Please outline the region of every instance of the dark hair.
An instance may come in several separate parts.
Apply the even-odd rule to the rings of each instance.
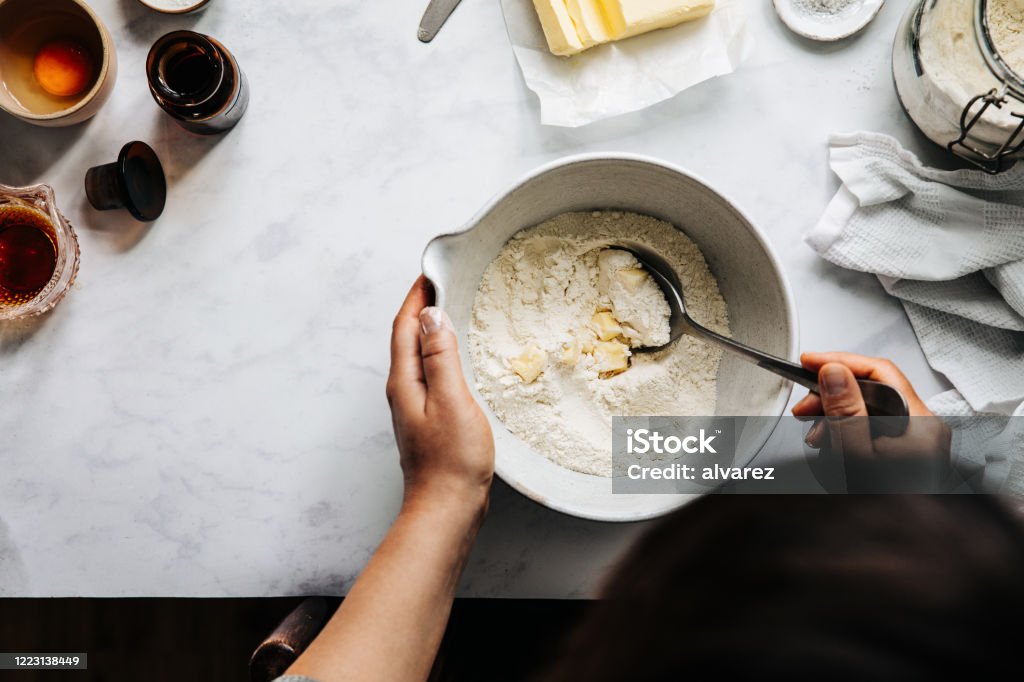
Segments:
[[[604,594],[575,633],[544,682],[660,682],[664,680],[843,679],[900,680],[969,675],[969,679],[986,679],[1019,666],[1020,629],[1014,625],[1024,612],[1024,534],[1016,516],[996,498],[980,496],[717,496],[702,497],[659,523],[644,536],[606,583]]]

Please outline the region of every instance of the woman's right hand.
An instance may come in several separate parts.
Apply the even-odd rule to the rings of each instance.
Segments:
[[[904,374],[891,361],[848,353],[832,352],[828,353],[806,353],[801,356],[802,366],[818,373],[821,393],[808,395],[793,408],[792,413],[799,418],[830,417],[819,421],[808,434],[806,443],[815,449],[829,444],[834,452],[839,445],[845,456],[860,459],[919,460],[926,459],[948,463],[951,437],[949,427],[928,409]],[[872,438],[867,409],[857,383],[857,379],[868,379],[885,383],[899,390],[907,401],[911,418],[907,429],[901,436]]]

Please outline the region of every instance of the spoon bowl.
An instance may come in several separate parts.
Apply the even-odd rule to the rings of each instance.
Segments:
[[[682,285],[673,268],[655,251],[639,243],[622,241],[609,246],[632,254],[651,275],[662,291],[670,307],[670,341],[662,346],[633,348],[633,352],[652,352],[663,350],[685,334],[695,336],[731,352],[763,368],[806,388],[812,392],[820,394],[817,373],[782,358],[766,353],[717,333],[697,323],[687,313]],[[858,378],[858,384],[870,415],[878,417],[895,417],[903,419],[887,425],[891,435],[899,435],[905,430],[909,407],[903,395],[896,389],[884,383]]]

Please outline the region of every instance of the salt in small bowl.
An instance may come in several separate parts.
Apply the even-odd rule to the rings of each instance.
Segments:
[[[816,41],[833,42],[852,36],[867,26],[877,15],[884,4],[884,0],[845,0],[806,0],[773,0],[776,12],[788,28],[799,35]],[[829,8],[835,8],[834,14]]]

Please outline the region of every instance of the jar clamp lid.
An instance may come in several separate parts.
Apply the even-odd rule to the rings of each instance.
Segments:
[[[982,54],[991,71],[1003,84],[1001,88],[994,88],[986,93],[977,95],[968,102],[960,118],[960,136],[947,145],[949,151],[956,154],[959,147],[968,154],[958,154],[993,174],[1001,172],[1007,159],[1024,149],[1024,83],[1003,58],[993,40],[988,21],[988,0],[980,0],[976,5],[978,15],[975,22],[978,42],[982,49]],[[968,142],[971,132],[991,107],[1000,109],[1014,100],[1023,107],[1019,110],[1011,111],[1009,115],[1020,120],[1018,124],[1001,145],[993,151],[988,151]]]
[[[948,151],[967,160],[986,171],[995,175],[1005,169],[1007,163],[1024,150],[1024,79],[1007,62],[993,39],[989,23],[989,0],[975,0],[973,18],[975,41],[985,66],[999,84],[970,98],[963,107],[955,127],[955,138],[944,143]],[[925,70],[920,54],[923,17],[929,3],[921,1],[916,10],[910,26],[913,67],[918,77],[922,76]],[[1009,107],[1003,118],[1013,122],[1004,129],[1008,132],[1001,141],[988,140],[984,142],[974,133],[982,128],[987,114]]]

